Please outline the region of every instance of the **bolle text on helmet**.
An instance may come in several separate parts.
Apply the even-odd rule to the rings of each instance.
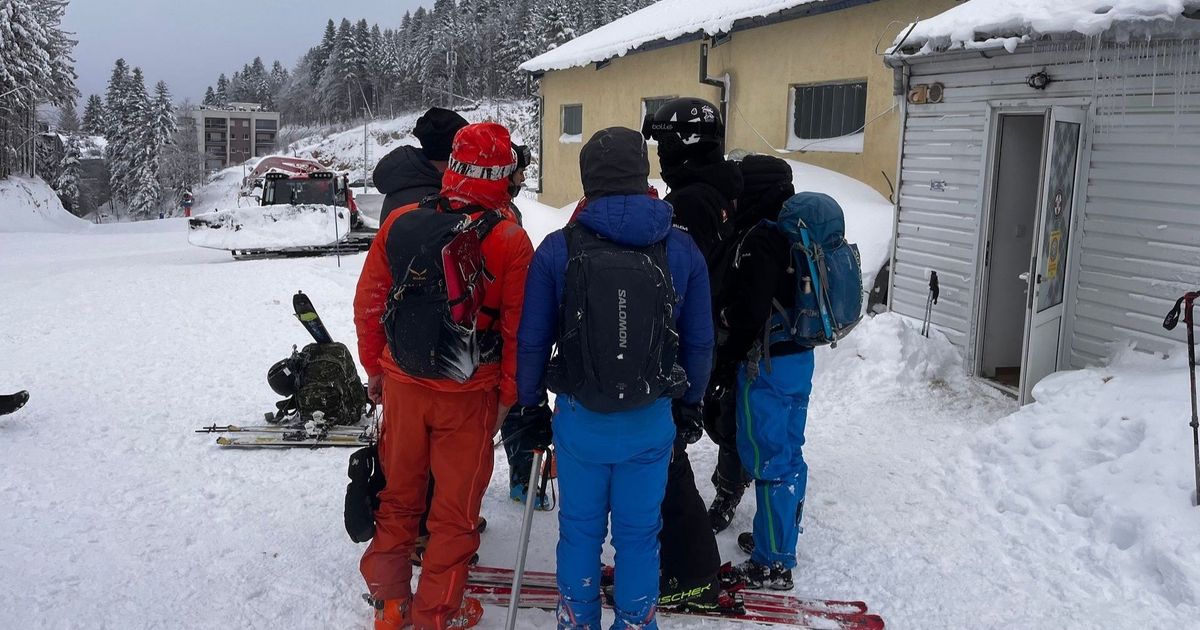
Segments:
[[[618,289],[617,295],[618,299],[618,336],[619,348],[624,349],[628,348],[627,304],[626,289]]]

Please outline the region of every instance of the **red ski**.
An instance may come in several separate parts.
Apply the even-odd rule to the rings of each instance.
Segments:
[[[760,591],[742,590],[738,592],[746,608],[746,615],[689,613],[660,609],[660,615],[718,616],[732,620],[808,628],[860,630],[882,630],[885,626],[883,618],[869,612],[864,602],[804,598]],[[513,570],[505,568],[474,566],[471,571],[468,590],[486,602],[506,606],[510,600]],[[519,606],[553,610],[557,604],[558,596],[555,574],[547,572],[525,571]]]

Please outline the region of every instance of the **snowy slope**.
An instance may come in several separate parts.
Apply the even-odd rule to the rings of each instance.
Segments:
[[[622,56],[644,44],[659,40],[672,40],[694,33],[713,35],[729,31],[737,20],[767,16],[818,0],[660,0],[649,6],[594,30],[525,62],[519,68],[532,73],[571,68]]]
[[[971,0],[941,14],[919,22],[907,37],[902,33],[896,41],[903,39],[905,50],[920,47],[920,53],[942,50],[1006,47],[1010,52],[1020,43],[1041,35],[1076,34],[1091,36],[1114,31],[1125,36],[1167,31],[1196,32],[1200,25],[1184,15],[1186,11],[1200,7],[1198,0]]]
[[[364,155],[364,130],[362,124],[347,130],[327,135],[310,136],[297,141],[285,150],[286,154],[314,159],[329,167],[350,172],[352,181],[362,175]],[[488,101],[473,109],[455,109],[470,122],[497,121],[509,128],[515,143],[524,144],[534,141],[536,132],[533,117],[537,110],[529,101]],[[423,114],[423,110],[404,114],[392,119],[371,122],[367,125],[366,156],[368,160],[368,171],[372,171],[379,160],[393,150],[402,146],[420,146],[412,131],[418,118]]]
[[[0,232],[66,232],[87,229],[91,224],[69,213],[64,207],[54,190],[45,182],[39,178],[10,177],[6,179],[0,179]]]

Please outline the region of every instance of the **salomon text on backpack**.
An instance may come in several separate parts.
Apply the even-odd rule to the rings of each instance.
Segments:
[[[786,337],[804,346],[834,345],[861,321],[863,314],[863,287],[859,252],[857,246],[846,241],[844,213],[837,202],[826,194],[805,192],[794,196],[785,203],[775,224],[792,245],[792,257],[797,285],[795,308],[786,313],[777,303],[772,329],[781,330]]]
[[[482,242],[503,217],[498,211],[485,211],[476,219],[471,218],[472,207],[454,212],[439,201],[439,208],[421,208],[408,212],[393,223],[387,236],[387,254],[393,281],[384,318],[384,326],[392,356],[401,370],[415,377],[452,380],[461,383],[471,379],[480,364],[499,360],[499,335],[496,331],[477,331],[477,321],[484,302],[485,282],[491,280],[481,250]]]
[[[642,408],[662,397],[679,397],[686,388],[686,375],[676,361],[679,343],[673,316],[676,295],[669,270],[665,240],[645,247],[623,245],[600,237],[582,225],[574,224],[563,230],[567,240],[568,258],[557,348],[547,378],[547,385],[553,392],[569,395],[593,412],[612,413]]]

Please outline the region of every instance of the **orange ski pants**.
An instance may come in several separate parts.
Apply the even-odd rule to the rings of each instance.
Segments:
[[[410,557],[419,534],[419,524],[425,509],[430,470],[437,481],[428,520],[429,541],[422,559],[422,573],[412,606],[413,621],[417,630],[443,630],[446,620],[459,610],[468,573],[468,561],[479,548],[479,535],[476,529],[482,500],[493,470],[492,434],[497,413],[498,391],[443,392],[385,377],[383,415],[379,453],[387,485],[380,494],[380,508],[375,512],[376,534],[360,561],[360,570],[373,597],[386,600],[410,597],[413,568]]]

